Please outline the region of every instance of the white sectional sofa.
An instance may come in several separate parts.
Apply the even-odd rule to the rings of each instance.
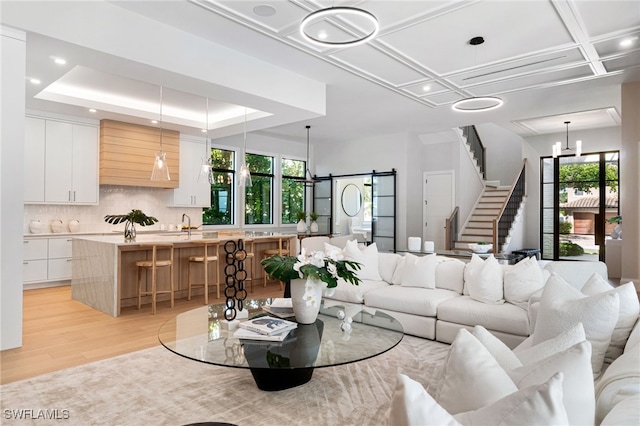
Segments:
[[[590,411],[595,413],[594,425],[639,425],[640,420],[640,304],[633,283],[620,286],[614,291],[608,280],[606,264],[602,262],[540,261],[530,258],[513,265],[501,265],[493,258],[473,257],[470,262],[434,255],[420,257],[410,254],[378,253],[375,245],[360,249],[354,242],[347,242],[343,249],[344,257],[360,262],[364,268],[358,274],[362,281],[357,287],[341,281],[331,294],[325,294],[325,303],[361,305],[388,313],[401,322],[407,334],[448,343],[454,342],[462,328],[472,332],[480,325],[520,356],[532,347],[544,348],[546,338],[561,332],[562,327],[572,321],[570,309],[578,310],[584,330],[582,338],[589,342],[594,384],[590,392]],[[566,305],[551,306],[555,300],[565,300]],[[591,299],[600,301],[598,305],[592,304]],[[337,239],[334,244],[345,242]]]
[[[369,246],[361,251],[371,251],[361,258],[376,266],[367,265],[360,286],[354,286],[345,282],[340,282],[334,292],[324,297],[337,301],[364,305],[390,314],[401,322],[407,334],[448,343],[452,342],[460,328],[472,329],[476,325],[481,325],[503,340],[509,347],[515,347],[531,334],[527,302],[523,297],[500,297],[492,303],[480,301],[470,296],[465,283],[470,277],[468,264],[460,260],[433,255],[420,258],[410,254],[378,253],[376,246]],[[572,283],[583,283],[594,272],[607,278],[606,264],[599,262],[584,262],[576,273],[575,262],[561,261],[546,264],[539,274],[539,281],[553,271]],[[500,277],[495,277],[502,283],[504,274],[513,269],[514,265],[499,265]],[[540,281],[531,293],[538,292],[544,282]],[[407,259],[411,260],[411,271],[407,271]],[[430,274],[434,275],[431,280],[426,277]],[[375,269],[378,275],[370,272]],[[519,304],[510,303],[515,300]]]

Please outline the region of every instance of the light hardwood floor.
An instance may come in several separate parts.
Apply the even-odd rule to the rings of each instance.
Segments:
[[[204,299],[202,295],[193,297],[191,301],[184,299],[176,299],[174,309],[170,308],[169,302],[159,302],[156,315],[151,315],[151,305],[143,305],[140,311],[133,307],[123,308],[120,316],[116,319],[72,299],[70,286],[24,291],[23,318],[23,347],[0,352],[1,375],[0,383],[4,384],[47,373],[159,345],[157,331],[163,323],[177,314],[203,305]],[[271,281],[265,289],[260,280],[255,283],[253,293],[249,293],[248,298],[281,297],[282,295],[278,282]],[[209,296],[209,304],[224,303],[224,297],[216,300],[215,292]]]

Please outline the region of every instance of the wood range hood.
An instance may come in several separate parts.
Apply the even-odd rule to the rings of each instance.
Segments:
[[[100,120],[100,168],[99,177],[101,185],[118,185],[163,188],[179,188],[179,169],[180,135],[178,131],[162,129],[162,149],[167,153],[166,158],[170,173],[171,181],[154,181],[150,179],[156,153],[160,150],[160,129],[151,127],[110,120]]]

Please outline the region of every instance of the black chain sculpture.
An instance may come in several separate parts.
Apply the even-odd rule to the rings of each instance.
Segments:
[[[227,241],[224,246],[226,264],[225,268],[226,284],[224,293],[226,298],[224,316],[226,320],[231,321],[235,319],[238,311],[242,311],[244,307],[244,301],[247,297],[247,293],[244,284],[247,277],[247,272],[244,268],[244,262],[247,256],[246,250],[244,248],[244,241],[240,238],[237,242],[232,240]]]

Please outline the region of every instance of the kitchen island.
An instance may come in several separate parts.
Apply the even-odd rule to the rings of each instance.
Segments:
[[[212,232],[204,232],[191,234],[139,234],[134,241],[126,242],[123,235],[81,236],[72,239],[72,254],[73,262],[71,284],[72,298],[109,315],[116,317],[120,315],[121,307],[135,305],[137,301],[137,261],[148,259],[151,252],[140,246],[157,243],[172,243],[174,247],[174,268],[175,298],[187,297],[187,283],[188,256],[202,255],[202,240],[220,240],[220,254],[224,252],[223,246],[225,241],[243,239],[254,251],[254,261],[248,265],[252,270],[253,281],[261,282],[265,272],[259,264],[265,249],[278,247],[281,240],[287,240],[291,255],[295,255],[297,234],[291,234],[264,232],[248,232],[234,235]],[[225,262],[222,258],[217,266],[220,267],[221,289],[225,286],[223,279]],[[203,281],[202,271],[194,271],[194,282]],[[158,301],[166,300],[161,297],[168,295],[159,295]],[[210,286],[215,288],[215,283],[210,280]],[[195,297],[202,293],[194,292]],[[247,283],[248,289],[252,285]]]

